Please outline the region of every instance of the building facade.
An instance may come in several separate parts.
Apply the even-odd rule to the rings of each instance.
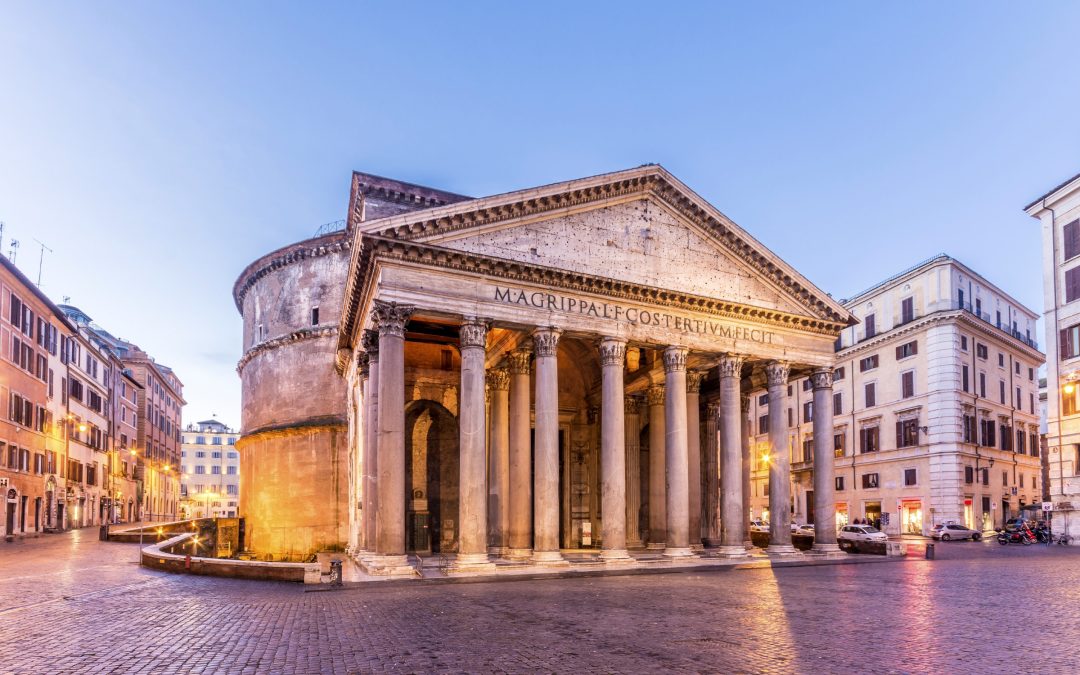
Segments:
[[[406,555],[412,551],[454,552],[454,571],[490,569],[493,555],[544,566],[565,564],[562,549],[594,546],[613,565],[628,559],[627,549],[646,546],[674,559],[698,554],[705,544],[717,545],[711,554],[735,557],[746,555],[750,440],[748,395],[765,382],[772,408],[788,406],[787,383],[811,377],[814,404],[827,412],[833,400],[834,340],[854,321],[853,315],[662,168],[649,166],[479,199],[468,199],[368,218],[365,190],[355,179],[348,227],[352,251],[338,339],[337,367],[347,382],[350,448],[354,448],[349,507],[356,527],[349,547],[371,574],[409,573]],[[789,527],[790,469],[785,452],[777,452],[769,470],[785,479],[770,481],[770,504],[785,504],[772,519],[769,554],[794,555]],[[814,457],[831,478],[833,415],[816,419]],[[831,480],[817,490],[819,522],[834,521]],[[770,446],[787,448],[790,431],[780,416],[768,425]],[[822,553],[836,550],[835,530],[821,526],[815,546]]]
[[[861,323],[844,330],[836,345],[832,409],[834,462],[832,479],[836,497],[836,525],[843,525],[856,519],[877,523],[889,534],[928,534],[935,524],[953,522],[984,531],[999,526],[1026,506],[1041,502],[1042,484],[1037,373],[1045,359],[1033,338],[1037,315],[955,259],[940,255],[897,275],[842,303]],[[814,523],[814,407],[811,381],[804,379],[789,383],[788,404],[778,411],[787,430],[793,482],[791,511],[797,523]],[[751,397],[754,432],[752,515],[768,520],[766,430],[772,409],[760,390]]]
[[[1027,213],[1041,222],[1042,239],[1046,345],[1049,358],[1046,370],[1048,471],[1055,533],[1070,535],[1073,545],[1080,545],[1080,301],[1080,174],[1066,181],[1025,207]]]
[[[240,498],[240,466],[239,451],[234,447],[240,434],[214,418],[186,426],[182,433],[181,460],[181,500],[180,509],[182,518],[237,517]]]

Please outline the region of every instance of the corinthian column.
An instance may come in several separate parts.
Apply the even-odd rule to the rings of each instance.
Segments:
[[[489,494],[488,513],[490,552],[496,555],[505,555],[509,544],[509,515],[508,501],[510,481],[509,436],[509,406],[508,395],[510,375],[506,369],[495,369],[487,373],[487,381],[491,399],[489,469]]]
[[[559,427],[557,356],[557,345],[562,330],[550,327],[538,329],[533,333],[536,359],[535,449],[534,490],[534,549],[532,559],[536,565],[567,565],[559,549]]]
[[[665,445],[666,441],[665,424],[665,388],[659,384],[648,387],[646,393],[649,417],[649,459],[648,524],[649,528],[647,548],[651,550],[663,550],[665,546],[667,521],[666,512],[666,461]]]
[[[740,402],[740,383],[743,360],[741,355],[730,354],[722,358],[719,365],[720,411],[720,446],[721,514],[722,518],[721,533],[721,545],[716,553],[723,557],[741,557],[746,555],[743,530],[744,524],[742,490],[742,468]]]
[[[624,373],[626,346],[625,341],[613,338],[603,338],[599,346],[602,373],[601,446],[602,551],[601,558],[610,563],[631,560],[626,548],[626,499],[625,492],[626,470],[625,466]]]
[[[363,470],[362,520],[363,524],[363,548],[367,554],[373,554],[376,548],[377,510],[378,506],[377,497],[377,462],[379,365],[379,335],[377,330],[365,330],[362,336],[362,347],[368,355],[368,386],[365,390],[365,405],[366,411],[364,427]]]
[[[688,470],[689,544],[692,550],[702,550],[701,459],[700,394],[700,385],[705,373],[694,371],[687,371],[686,376],[687,387],[686,392],[686,403]]]
[[[371,561],[372,571],[393,574],[412,570],[408,566],[405,551],[405,517],[404,360],[404,328],[415,307],[375,300],[373,312],[378,323],[379,339],[379,370],[377,464],[378,477],[377,498],[376,553],[378,558]]]
[[[684,558],[692,555],[689,545],[689,462],[688,455],[686,362],[688,350],[680,347],[668,347],[664,352],[666,403],[665,401],[667,492],[666,498],[667,518],[667,535],[664,556],[671,558]]]
[[[532,458],[530,389],[531,353],[528,349],[519,349],[510,353],[508,360],[510,375],[509,406],[509,463],[510,481],[509,504],[509,559],[526,560],[532,556]]]
[[[705,544],[711,548],[720,545],[720,526],[718,428],[718,420],[721,403],[717,400],[708,402],[706,409],[705,440],[704,456],[705,460],[703,469],[705,473],[705,509],[704,518],[706,531]]]
[[[624,400],[626,487],[626,513],[627,544],[628,548],[640,548],[642,544],[640,529],[641,494],[640,477],[639,411],[641,400],[627,395]]]
[[[770,542],[766,552],[775,556],[784,556],[798,554],[791,543],[790,464],[790,451],[785,417],[786,405],[786,392],[789,370],[788,363],[772,362],[766,366],[769,401],[769,486]]]
[[[813,546],[814,551],[827,554],[839,551],[836,532],[835,507],[834,457],[833,442],[834,429],[833,414],[833,370],[829,368],[815,370],[811,376],[813,387],[813,447],[814,518],[815,542]]]
[[[751,450],[750,437],[752,421],[749,416],[750,408],[750,396],[743,393],[740,397],[741,405],[741,439],[742,461],[742,487],[744,526],[743,532],[744,536],[744,548],[750,551],[753,547],[750,528],[751,514],[750,502],[751,498]]]
[[[485,570],[493,570],[494,566],[489,560],[487,550],[487,501],[488,497],[486,465],[485,364],[488,321],[469,318],[460,327],[461,378],[460,393],[459,428],[459,550],[451,571],[455,572]]]

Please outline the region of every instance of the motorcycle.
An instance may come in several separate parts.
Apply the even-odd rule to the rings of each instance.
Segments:
[[[1020,544],[1024,546],[1029,546],[1035,542],[1035,537],[1027,527],[1021,529],[1009,530],[999,529],[997,540],[1000,545],[1007,545],[1011,543]]]

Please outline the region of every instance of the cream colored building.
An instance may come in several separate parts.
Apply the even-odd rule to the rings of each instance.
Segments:
[[[1044,296],[1047,352],[1050,356],[1047,366],[1047,441],[1049,456],[1050,499],[1053,504],[1053,527],[1056,534],[1069,534],[1074,545],[1080,545],[1080,174],[1059,185],[1026,207],[1026,213],[1040,220],[1042,228]]]
[[[180,502],[181,518],[237,517],[240,495],[240,457],[235,445],[240,433],[213,418],[194,424],[189,424],[182,432]]]
[[[372,208],[365,176],[355,177],[348,224],[352,254],[338,339],[337,367],[348,383],[350,518],[357,524],[349,548],[371,574],[412,574],[406,554],[430,550],[453,554],[452,572],[491,570],[494,556],[539,566],[564,565],[566,549],[596,548],[601,559],[617,565],[643,546],[674,559],[702,554],[736,557],[747,555],[746,492],[750,449],[744,397],[760,382],[767,382],[772,407],[788,407],[787,383],[811,376],[815,402],[827,411],[833,399],[834,340],[854,320],[848,311],[660,166],[643,167],[477,199],[460,196],[437,206],[421,198],[426,188],[395,182],[392,193],[406,206],[386,214]],[[795,555],[785,508],[773,520],[768,553],[779,556]],[[832,464],[833,416],[824,414],[817,422],[816,464]],[[770,502],[790,503],[786,455],[777,452]],[[831,467],[817,492],[820,521],[833,520]],[[822,526],[815,545],[820,552],[837,551],[835,532]],[[778,417],[769,428],[771,443],[785,448],[789,429]]]
[[[935,524],[952,521],[985,531],[1018,514],[1022,506],[1040,501],[1038,370],[1045,360],[1034,340],[1037,315],[954,258],[939,255],[842,302],[861,322],[844,330],[836,346],[833,398],[834,483],[838,526],[856,519],[878,521],[888,534],[927,534]],[[788,403],[780,412],[787,427],[792,468],[793,519],[800,523],[813,522],[813,407],[808,380],[798,379],[789,384]],[[765,448],[768,438],[760,434],[771,409],[758,392],[751,400],[755,440],[751,501],[754,518],[767,517]]]

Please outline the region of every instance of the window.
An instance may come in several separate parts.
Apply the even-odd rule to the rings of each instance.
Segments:
[[[227,484],[226,487],[226,493],[229,495],[238,495],[238,485],[232,484]]]
[[[220,475],[221,473],[221,467],[218,465],[212,465],[211,468],[211,474],[216,475]]]
[[[864,319],[865,331],[865,339],[873,338],[876,334],[875,317],[874,314],[870,314]]]
[[[986,345],[977,343],[976,346],[976,354],[979,359],[986,360],[988,357],[988,349]]]
[[[1007,487],[1008,485],[1008,474],[1007,470],[1002,472],[1003,480],[1003,486]]]
[[[761,394],[758,399],[758,406],[768,406],[768,394]]]
[[[319,323],[319,307],[315,307],[311,309],[311,325],[316,327]]]
[[[1026,441],[1026,435],[1023,430],[1017,429],[1015,433],[1016,437],[1016,451],[1020,454],[1027,454],[1025,445]]]
[[[897,448],[912,447],[918,446],[919,442],[919,432],[918,419],[910,419],[896,422]]]
[[[908,323],[914,320],[914,315],[913,298],[909,297],[902,300],[901,305],[901,323],[904,324]]]
[[[812,402],[807,402],[803,404],[803,422],[806,423],[812,422]]]
[[[1062,359],[1068,359],[1080,356],[1080,323],[1059,331],[1059,343],[1060,355]]]
[[[860,372],[865,372],[877,368],[879,364],[879,358],[876,354],[860,360]]]
[[[1015,370],[1015,374],[1020,376],[1021,372],[1021,367],[1019,362],[1014,362]]]
[[[864,387],[865,407],[869,408],[876,405],[876,383],[867,383]]]
[[[873,489],[878,487],[879,483],[879,475],[876,473],[868,473],[862,475],[862,485],[863,489]]]
[[[968,351],[968,339],[966,335],[961,335],[961,349],[964,351]]]
[[[875,426],[873,427],[867,427],[860,429],[860,452],[864,454],[876,452],[879,450],[879,428]]]
[[[970,466],[964,466],[964,472],[965,478],[964,480],[966,484],[972,484],[974,481],[974,468]]]
[[[809,391],[812,387],[812,379],[808,378],[802,381],[802,391]]]
[[[802,461],[808,463],[813,462],[813,441],[812,437],[805,437],[803,441],[803,447],[802,445],[803,454]]]
[[[1080,255],[1080,220],[1075,220],[1063,226],[1063,236],[1062,240],[1064,255],[1064,260],[1067,261],[1079,255]]]
[[[988,447],[996,447],[995,432],[995,425],[993,420],[981,420],[980,425],[981,445]]]
[[[961,374],[961,378],[962,390],[965,392],[969,392],[969,368],[966,364],[962,365]]]
[[[963,440],[967,443],[976,443],[977,439],[976,420],[974,416],[970,415],[964,415],[962,420],[963,430]]]
[[[1037,433],[1030,433],[1030,454],[1034,457],[1039,457],[1041,449],[1039,441],[1039,437]]]
[[[843,413],[843,398],[841,392],[837,392],[833,394],[833,399],[834,415],[839,415]]]
[[[237,459],[238,457],[238,453],[234,451],[231,451],[227,453],[228,460],[229,459]]]
[[[834,381],[839,381],[845,378],[845,367],[834,368]]]
[[[1000,403],[1004,405],[1006,402],[1005,384],[1004,380],[999,380],[999,395]]]
[[[1015,393],[1016,401],[1015,405],[1016,405],[1017,410],[1022,411],[1022,393],[1020,387],[1016,387]],[[1034,407],[1030,412],[1034,413]]]
[[[213,446],[214,445],[222,445],[222,441],[221,437],[215,436],[211,438]]]
[[[915,394],[914,371],[908,371],[901,374],[902,396],[905,399],[913,397]]]
[[[998,357],[999,355],[998,363],[999,361],[999,367],[1004,367],[1005,365],[1004,353],[999,352]]]
[[[229,475],[236,475],[237,473],[237,467],[234,465],[229,465],[226,472]]]
[[[899,360],[913,356],[917,354],[917,341],[913,341],[908,343],[903,344],[896,347],[896,359]]]
[[[1066,302],[1071,302],[1080,297],[1080,267],[1075,267],[1065,272],[1065,280]]]
[[[986,380],[985,373],[979,372],[979,394],[981,398],[986,398]]]
[[[1073,415],[1077,413],[1078,409],[1078,395],[1080,395],[1080,386],[1074,385],[1071,386],[1072,391],[1069,391],[1069,386],[1062,389],[1062,415]]]
[[[989,485],[989,468],[981,468],[982,478],[982,483],[985,487]]]
[[[1000,432],[1001,450],[1012,451],[1012,442],[1011,427],[1001,423],[1000,428]]]
[[[843,457],[846,453],[846,433],[834,433],[834,457]]]
[[[211,453],[211,457],[215,459],[220,459],[221,457],[221,452],[219,451],[214,451]]]
[[[1030,367],[1028,369],[1028,375],[1029,381],[1034,381],[1034,368]]]
[[[759,416],[758,425],[758,434],[764,434],[768,432],[768,414]]]
[[[844,476],[839,476],[835,478],[835,491],[844,491]]]
[[[917,485],[917,469],[911,468],[904,470],[904,484],[906,487],[915,486]]]
[[[789,407],[787,410],[787,422],[789,427],[794,425],[794,420],[793,409]]]
[[[205,474],[205,466],[203,465],[195,465],[195,474]]]

